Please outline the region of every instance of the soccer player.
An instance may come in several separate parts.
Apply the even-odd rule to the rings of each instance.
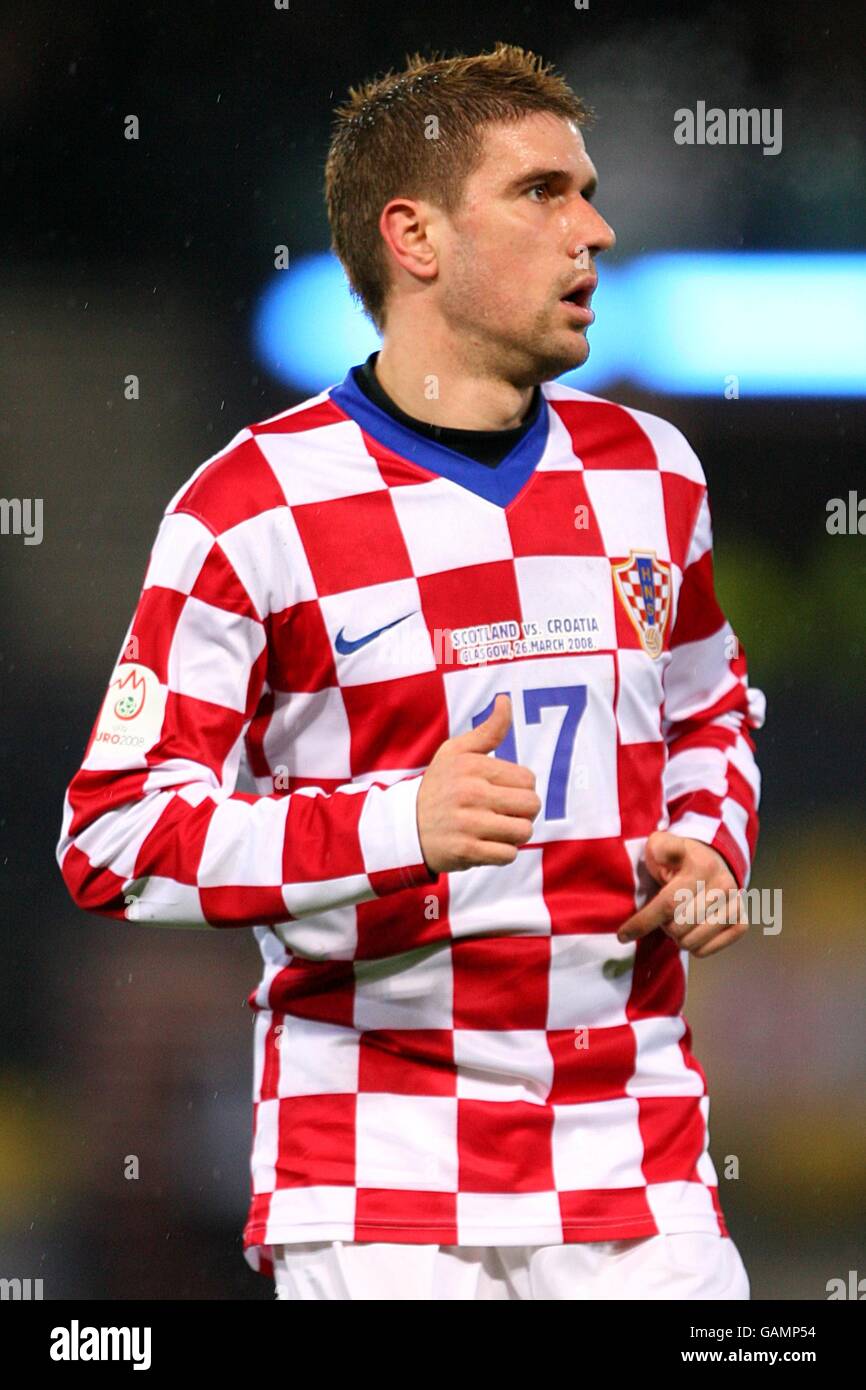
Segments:
[[[275,1280],[279,1299],[749,1299],[748,1277],[725,1222],[708,1145],[708,1088],[682,1011],[690,956],[706,960],[744,935],[740,898],[755,845],[759,783],[750,731],[763,723],[763,695],[748,685],[744,656],[713,594],[711,525],[702,466],[679,430],[662,419],[555,382],[587,359],[597,258],[615,238],[593,201],[597,177],[581,135],[589,113],[561,76],[531,53],[503,43],[487,54],[422,60],[353,91],[337,112],[325,180],[333,243],[355,293],[382,334],[382,349],[316,397],[242,431],[186,481],[168,505],[106,699],[69,790],[57,858],[80,907],[142,924],[253,929],[265,968],[249,1001],[255,1014],[252,1198],[243,1244],[249,1265]]]

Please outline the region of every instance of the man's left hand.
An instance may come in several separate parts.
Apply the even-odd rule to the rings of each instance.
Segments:
[[[645,850],[646,869],[662,887],[651,900],[620,927],[617,939],[622,943],[633,941],[660,927],[675,940],[680,948],[690,951],[696,958],[703,958],[723,949],[739,939],[748,929],[746,913],[733,875],[722,855],[704,842],[659,830],[648,837]],[[712,922],[706,922],[706,910],[698,917],[695,911],[701,900],[697,898],[699,883],[704,886],[705,906],[711,909]],[[685,890],[695,896],[691,900],[678,896]],[[693,903],[693,911],[683,911],[683,902]],[[724,903],[717,890],[725,894]]]

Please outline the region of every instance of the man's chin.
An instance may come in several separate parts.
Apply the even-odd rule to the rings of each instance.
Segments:
[[[537,377],[539,381],[550,380],[577,369],[585,363],[589,356],[590,348],[585,334],[581,332],[573,335],[570,342],[560,347],[555,347],[551,344],[547,344],[538,355],[538,370],[544,374]]]
[[[566,370],[573,369],[582,365],[586,362],[590,354],[590,346],[587,335],[584,330],[574,335],[573,347],[574,349],[573,355],[575,359],[571,368],[566,368]]]

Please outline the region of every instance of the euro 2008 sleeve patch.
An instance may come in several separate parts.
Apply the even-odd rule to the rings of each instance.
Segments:
[[[167,691],[153,670],[139,663],[121,662],[115,669],[104,701],[87,759],[88,767],[116,766],[145,761],[144,755],[154,746],[160,736],[166,705]]]

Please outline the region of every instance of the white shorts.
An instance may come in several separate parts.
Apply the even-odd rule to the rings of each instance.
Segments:
[[[732,1238],[703,1232],[670,1234],[620,1240],[540,1246],[456,1246],[385,1243],[320,1242],[274,1246],[274,1269],[277,1300],[437,1301],[442,1300],[750,1300],[749,1278]]]

